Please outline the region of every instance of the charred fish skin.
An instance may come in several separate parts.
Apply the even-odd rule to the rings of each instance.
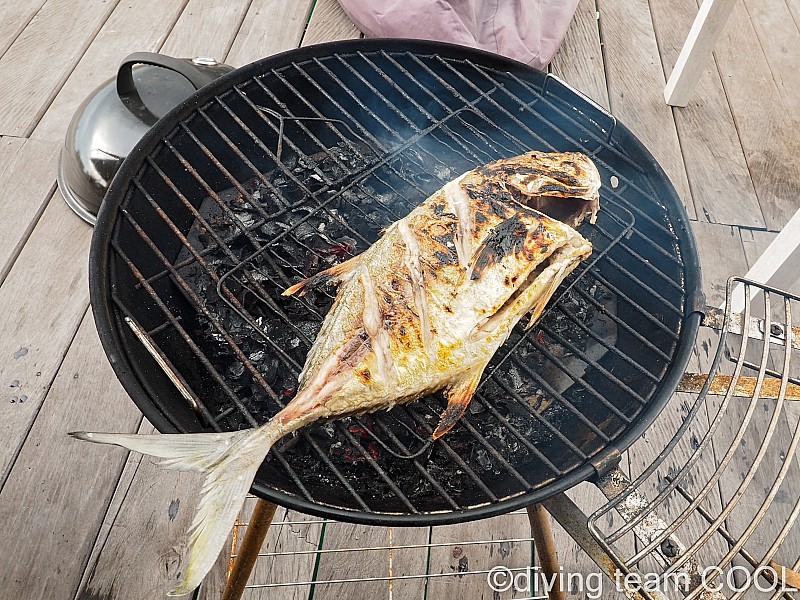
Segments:
[[[528,326],[535,322],[560,283],[591,251],[591,244],[569,225],[537,211],[557,207],[568,223],[579,224],[588,213],[593,223],[598,207],[600,176],[590,159],[582,154],[532,152],[480,166],[445,185],[404,218],[391,225],[380,239],[361,254],[288,288],[283,295],[301,293],[305,287],[337,283],[336,298],[307,357],[295,398],[262,427],[242,431],[206,434],[140,435],[77,432],[70,435],[85,441],[116,445],[161,458],[168,468],[206,472],[199,509],[191,526],[185,572],[171,595],[184,595],[199,586],[223,547],[257,471],[273,444],[289,433],[317,420],[390,408],[443,389],[449,402],[432,437],[440,437],[456,424],[476,390],[486,365],[524,315],[531,314]]]

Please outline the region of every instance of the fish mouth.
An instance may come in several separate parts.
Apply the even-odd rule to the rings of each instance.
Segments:
[[[595,223],[597,214],[599,210],[599,193],[586,196],[553,196],[541,194],[529,195],[512,185],[508,189],[517,208],[522,207],[523,211],[532,209],[550,218],[561,222],[573,228],[577,228],[585,219],[588,214],[590,223]]]
[[[601,177],[594,163],[585,155],[578,153],[545,154],[533,151],[518,158],[517,171],[507,179],[505,187],[515,201],[522,206],[536,210],[551,218],[575,228],[589,215],[591,224],[595,222],[599,207],[599,190],[601,186]]]

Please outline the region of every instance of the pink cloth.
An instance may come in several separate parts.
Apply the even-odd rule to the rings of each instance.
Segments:
[[[367,37],[407,38],[444,41],[482,49],[509,57],[543,70],[555,54],[562,42],[579,0],[338,0],[346,13]]]

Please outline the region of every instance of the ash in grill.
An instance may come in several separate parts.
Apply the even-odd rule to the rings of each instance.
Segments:
[[[340,519],[407,524],[422,512],[438,523],[495,514],[528,504],[589,477],[599,456],[631,443],[671,392],[660,387],[673,366],[680,375],[693,339],[684,340],[684,321],[696,301],[697,273],[685,269],[683,251],[695,260],[677,198],[645,150],[612,118],[553,79],[501,62],[478,63],[451,55],[376,51],[308,58],[270,67],[253,65],[163,131],[155,128],[145,159],[128,175],[130,183],[112,202],[115,221],[106,227],[110,250],[94,242],[102,277],[94,276],[93,298],[108,298],[112,311],[136,323],[142,334],[111,324],[124,350],[114,364],[130,364],[122,380],[146,414],[161,430],[206,431],[252,427],[266,421],[293,397],[304,359],[332,302],[333,290],[312,290],[301,299],[279,295],[293,283],[365,250],[387,225],[399,219],[446,182],[478,164],[535,149],[553,151],[579,150],[591,155],[604,181],[598,223],[580,227],[595,251],[560,288],[542,319],[527,333],[518,328],[493,359],[467,413],[453,430],[433,444],[430,439],[445,401],[438,395],[384,412],[307,427],[274,447],[255,481],[255,491],[282,504]],[[141,344],[143,336],[156,347],[172,376],[168,379]],[[101,336],[110,327],[99,310]]]

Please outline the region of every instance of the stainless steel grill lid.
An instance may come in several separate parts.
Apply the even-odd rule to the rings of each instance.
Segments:
[[[130,55],[121,63],[116,77],[108,80],[87,97],[73,116],[61,152],[57,175],[59,188],[68,204],[82,219],[94,225],[98,210],[110,183],[128,153],[157,120],[209,82],[232,70],[230,66],[222,64],[211,58],[178,59],[150,52],[138,52]]]

